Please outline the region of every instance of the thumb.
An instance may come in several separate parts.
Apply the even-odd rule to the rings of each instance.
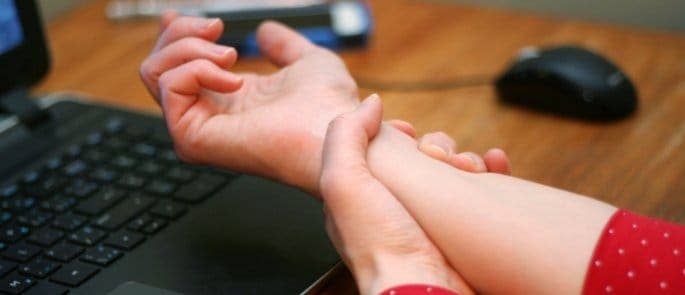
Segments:
[[[356,110],[339,116],[330,123],[327,132],[324,144],[323,152],[322,179],[326,179],[330,177],[336,179],[338,183],[343,179],[348,178],[340,174],[360,172],[358,169],[366,169],[366,151],[370,140],[378,133],[382,119],[382,104],[378,95],[374,93],[361,103]]]
[[[308,52],[317,47],[303,36],[292,29],[280,23],[272,21],[266,21],[260,25],[257,31],[257,42],[261,51],[271,62],[280,67],[286,66],[291,64],[298,60]]]

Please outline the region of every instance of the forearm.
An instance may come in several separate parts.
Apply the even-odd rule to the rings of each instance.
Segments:
[[[424,155],[417,150],[414,140],[395,130],[384,126],[369,148],[368,159],[371,171],[391,190],[418,222],[454,266],[478,291],[486,293],[579,293],[582,287],[585,271],[596,241],[604,225],[614,211],[614,207],[589,198],[518,179],[496,174],[473,174],[460,171]]]

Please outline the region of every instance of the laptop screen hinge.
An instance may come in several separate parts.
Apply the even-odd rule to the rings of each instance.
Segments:
[[[40,107],[35,101],[29,98],[27,89],[23,88],[17,88],[1,96],[0,97],[0,110],[14,115],[18,117],[19,121],[28,127],[33,127],[49,118],[48,112]]]

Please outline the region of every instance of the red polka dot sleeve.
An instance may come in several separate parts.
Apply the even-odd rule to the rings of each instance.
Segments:
[[[589,266],[584,287],[584,294],[685,294],[685,226],[679,225],[642,216],[620,209],[608,222],[599,240]]]
[[[458,293],[439,287],[435,286],[419,284],[406,284],[408,285],[395,286],[384,291],[379,295],[458,295]]]

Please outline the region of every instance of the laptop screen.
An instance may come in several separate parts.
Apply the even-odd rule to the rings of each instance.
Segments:
[[[46,74],[49,68],[49,60],[48,51],[43,34],[41,20],[36,0],[0,0],[0,99],[12,90],[19,89],[29,89]]]
[[[15,48],[21,44],[23,40],[23,33],[20,20],[13,0],[0,0],[0,55],[5,53],[10,50]]]

